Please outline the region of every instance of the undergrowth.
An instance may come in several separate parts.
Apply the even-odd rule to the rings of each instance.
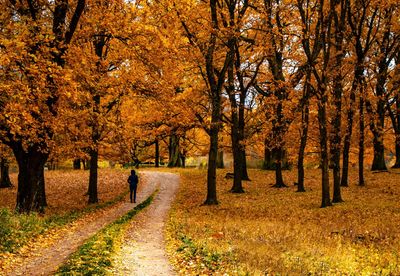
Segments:
[[[116,247],[121,241],[124,231],[129,224],[129,222],[135,215],[146,207],[151,204],[155,195],[158,191],[156,190],[153,194],[126,214],[101,230],[96,234],[85,242],[77,251],[77,252],[71,255],[69,259],[64,265],[60,267],[56,275],[106,275],[112,264],[112,253],[115,251]]]

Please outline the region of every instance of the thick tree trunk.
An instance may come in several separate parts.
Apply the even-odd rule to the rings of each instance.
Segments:
[[[377,82],[376,87],[376,94],[378,97],[377,108],[376,112],[378,116],[377,122],[371,124],[373,135],[373,139],[374,155],[373,162],[371,170],[374,171],[387,171],[387,169],[385,161],[383,135],[384,126],[385,118],[385,103],[382,98],[385,94],[385,90],[386,78],[384,73],[385,69],[384,65],[380,64],[379,73]]]
[[[240,151],[242,163],[242,180],[246,181],[250,181],[250,179],[248,173],[247,167],[246,152],[245,147],[242,147]]]
[[[155,142],[155,167],[159,168],[158,167],[160,166],[159,162],[160,162],[159,144],[159,142],[157,139]]]
[[[322,94],[322,98],[318,106],[318,115],[319,127],[320,137],[321,163],[321,171],[322,177],[321,181],[322,187],[322,199],[321,208],[333,205],[332,204],[330,199],[329,182],[329,166],[328,147],[327,142],[328,144],[327,121],[326,108],[327,96]]]
[[[380,137],[376,135],[375,134],[373,140],[374,156],[373,161],[371,169],[373,171],[387,171],[386,162],[385,164],[384,147],[382,137]]]
[[[97,187],[98,181],[98,152],[95,148],[90,151],[90,162],[89,183],[88,192],[89,198],[88,203],[90,204],[99,202],[98,201],[98,191]]]
[[[273,187],[278,188],[287,187],[287,184],[286,186],[283,179],[282,168],[282,163],[283,155],[283,150],[281,147],[277,147],[274,151],[275,151],[275,170],[276,182],[273,186]]]
[[[25,212],[36,211],[43,212],[45,207],[47,206],[45,191],[44,166],[48,158],[48,154],[43,152],[38,145],[29,147],[27,151],[25,151],[20,143],[15,142],[11,146],[17,161],[19,169],[18,180],[18,187],[16,209],[19,212]]]
[[[224,154],[222,150],[218,150],[217,157],[217,168],[221,168],[221,169],[225,168],[224,164],[224,160],[223,155]]]
[[[302,110],[302,124],[301,135],[299,151],[298,158],[298,165],[297,163],[298,173],[297,192],[305,192],[304,183],[304,160],[305,150],[307,143],[308,128],[309,122],[309,103],[307,102]]]
[[[363,96],[362,93],[360,97],[359,108],[359,186],[365,186],[364,173],[364,131],[365,127],[364,122],[364,103]]]
[[[180,150],[179,143],[180,139],[177,135],[173,134],[171,134],[169,141],[169,158],[168,167],[182,167],[180,155]]]
[[[80,170],[81,168],[81,159],[77,158],[79,159],[74,159],[73,162],[73,169],[76,170]]]
[[[13,186],[10,179],[9,174],[9,164],[7,159],[5,158],[1,158],[0,161],[0,188],[8,188]]]
[[[232,116],[231,137],[233,157],[234,169],[234,174],[233,185],[231,189],[231,192],[236,193],[244,193],[243,187],[242,184],[242,176],[243,170],[242,163],[243,165],[242,157],[240,141],[237,118],[236,116],[236,112],[232,110]]]
[[[214,205],[218,204],[216,188],[216,163],[218,148],[218,128],[214,126],[212,126],[210,130],[210,145],[208,162],[207,179],[207,195],[206,199],[204,203],[206,205]],[[219,117],[218,115],[218,119],[214,118],[214,119],[218,124],[219,122]]]

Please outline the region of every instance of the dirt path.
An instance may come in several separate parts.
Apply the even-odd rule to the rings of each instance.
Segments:
[[[132,204],[127,200],[107,209],[96,212],[96,216],[91,216],[90,220],[80,219],[72,225],[67,230],[55,237],[56,241],[47,247],[39,246],[31,249],[28,256],[22,256],[12,261],[15,264],[7,269],[6,275],[50,275],[57,270],[60,265],[65,262],[70,254],[76,251],[79,246],[87,239],[105,226],[123,215],[135,206],[143,201],[161,184],[165,174],[170,178],[170,174],[151,172],[143,172],[141,175],[143,187],[137,197],[137,204]],[[155,204],[159,204],[156,199]]]
[[[124,238],[124,242],[118,254],[113,261],[115,265],[113,271],[114,275],[144,275],[148,276],[155,275],[175,275],[175,274],[165,254],[164,235],[164,223],[170,206],[178,187],[179,177],[173,174],[166,173],[155,176],[159,185],[159,192],[152,205],[134,219]]]

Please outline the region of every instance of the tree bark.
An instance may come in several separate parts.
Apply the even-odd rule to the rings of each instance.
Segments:
[[[233,185],[231,189],[231,192],[236,193],[244,193],[244,192],[242,184],[243,162],[242,157],[241,146],[239,142],[237,121],[235,118],[236,114],[232,114],[232,118],[231,135],[232,147],[234,166],[234,174]]]
[[[8,188],[13,186],[10,179],[9,174],[9,164],[7,159],[5,158],[1,158],[0,161],[0,188]]]
[[[364,135],[365,137],[364,131],[365,127],[364,122],[364,106],[363,93],[363,89],[360,94],[359,105],[359,169],[359,186],[365,186],[364,173]]]
[[[173,134],[170,135],[169,144],[169,158],[168,167],[180,167],[182,166],[181,162],[180,149],[179,145],[180,137],[173,133]]]
[[[73,169],[76,170],[80,170],[81,168],[81,159],[77,158],[78,159],[74,159],[73,162]]]
[[[157,139],[155,142],[155,166],[157,169],[160,165],[159,163],[160,161],[159,145],[159,141]]]
[[[211,122],[211,126],[209,131],[210,141],[209,156],[208,160],[207,181],[207,195],[206,199],[204,203],[206,205],[218,205],[216,186],[216,172],[217,164],[218,142],[219,131],[220,117],[220,99],[218,95],[218,98],[213,99],[213,106]]]
[[[322,98],[318,105],[318,116],[320,136],[321,163],[322,185],[322,199],[321,208],[333,205],[332,204],[330,199],[329,182],[329,164],[328,151],[328,147],[327,142],[328,144],[327,121],[326,108],[327,96],[322,93]]]
[[[250,181],[249,175],[248,174],[247,165],[246,154],[246,150],[244,146],[243,147],[240,151],[242,163],[242,180],[246,181]]]
[[[224,163],[224,159],[223,154],[225,153],[221,150],[218,150],[217,157],[217,168],[221,168],[221,169],[225,168]]]
[[[352,131],[353,125],[353,119],[355,111],[356,96],[356,92],[358,88],[361,81],[362,76],[363,72],[363,68],[361,65],[357,65],[355,71],[355,75],[354,79],[350,93],[350,102],[348,111],[347,116],[347,126],[345,135],[344,139],[343,152],[343,161],[342,168],[341,187],[348,187],[348,181],[349,161],[349,157],[351,142]]]
[[[344,32],[347,25],[346,14],[347,16],[347,0],[331,0],[331,12],[337,20],[333,20],[334,32],[334,40],[329,42],[334,48],[335,58],[334,56],[333,77],[333,99],[334,109],[332,123],[332,128],[333,132],[331,135],[331,158],[333,169],[333,197],[332,202],[336,203],[343,202],[341,194],[340,162],[341,150],[341,127],[343,84],[343,79],[342,70],[343,60],[345,55],[343,50]],[[336,8],[340,7],[340,9]]]
[[[21,143],[13,142],[11,147],[17,160],[19,169],[18,180],[18,187],[16,209],[19,212],[29,212],[33,211],[44,212],[44,209],[47,205],[45,191],[44,166],[48,158],[48,153],[43,152],[38,144],[30,147],[25,151]]]
[[[88,203],[90,204],[97,203],[98,201],[98,188],[97,190],[98,183],[98,150],[93,148],[90,152],[90,162],[89,183],[88,192],[89,198]]]
[[[297,192],[305,192],[304,181],[304,160],[305,150],[307,143],[308,128],[309,122],[309,103],[308,100],[302,110],[302,121],[301,134],[299,151],[298,158],[298,165],[297,163],[298,173]]]
[[[280,146],[276,148],[275,149],[275,174],[276,182],[273,186],[273,187],[278,188],[288,187],[285,184],[283,179],[282,168],[283,150]]]

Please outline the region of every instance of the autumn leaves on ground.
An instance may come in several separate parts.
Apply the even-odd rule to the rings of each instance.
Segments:
[[[205,175],[205,169],[176,169],[172,172],[181,175],[180,188],[167,221],[166,232],[168,255],[177,272],[182,275],[217,274],[242,275],[246,273],[253,275],[261,275],[265,273],[300,274],[368,274],[396,275],[400,273],[398,249],[400,245],[400,220],[398,200],[400,195],[400,175],[395,171],[388,173],[367,173],[367,187],[352,186],[355,170],[350,173],[350,187],[343,189],[344,202],[325,209],[320,209],[320,170],[306,170],[306,193],[297,193],[294,185],[280,190],[270,186],[274,183],[274,173],[270,171],[249,170],[251,180],[244,183],[246,194],[233,194],[229,192],[233,181],[224,178],[228,170],[218,170],[218,189],[220,205],[216,206],[203,206]],[[81,171],[56,171],[45,173],[48,184],[48,211],[45,216],[29,215],[16,215],[2,208],[0,229],[1,233],[1,267],[6,268],[12,265],[13,258],[28,256],[32,247],[43,246],[58,238],[57,232],[68,231],[77,215],[65,223],[48,223],[57,220],[56,215],[67,217],[70,212],[88,212],[86,220],[97,219],[89,216],[95,209],[87,210],[85,180],[88,173]],[[101,169],[99,177],[100,206],[109,201],[118,201],[121,194],[126,201],[126,176],[130,171],[119,169]],[[0,201],[3,207],[11,208],[15,203],[15,188],[0,189]],[[285,171],[286,183],[293,183],[296,179],[295,171]],[[114,271],[112,261],[106,271]],[[111,235],[117,244],[119,235]],[[88,260],[94,263],[98,256]],[[11,177],[14,181],[16,175],[12,173]]]

